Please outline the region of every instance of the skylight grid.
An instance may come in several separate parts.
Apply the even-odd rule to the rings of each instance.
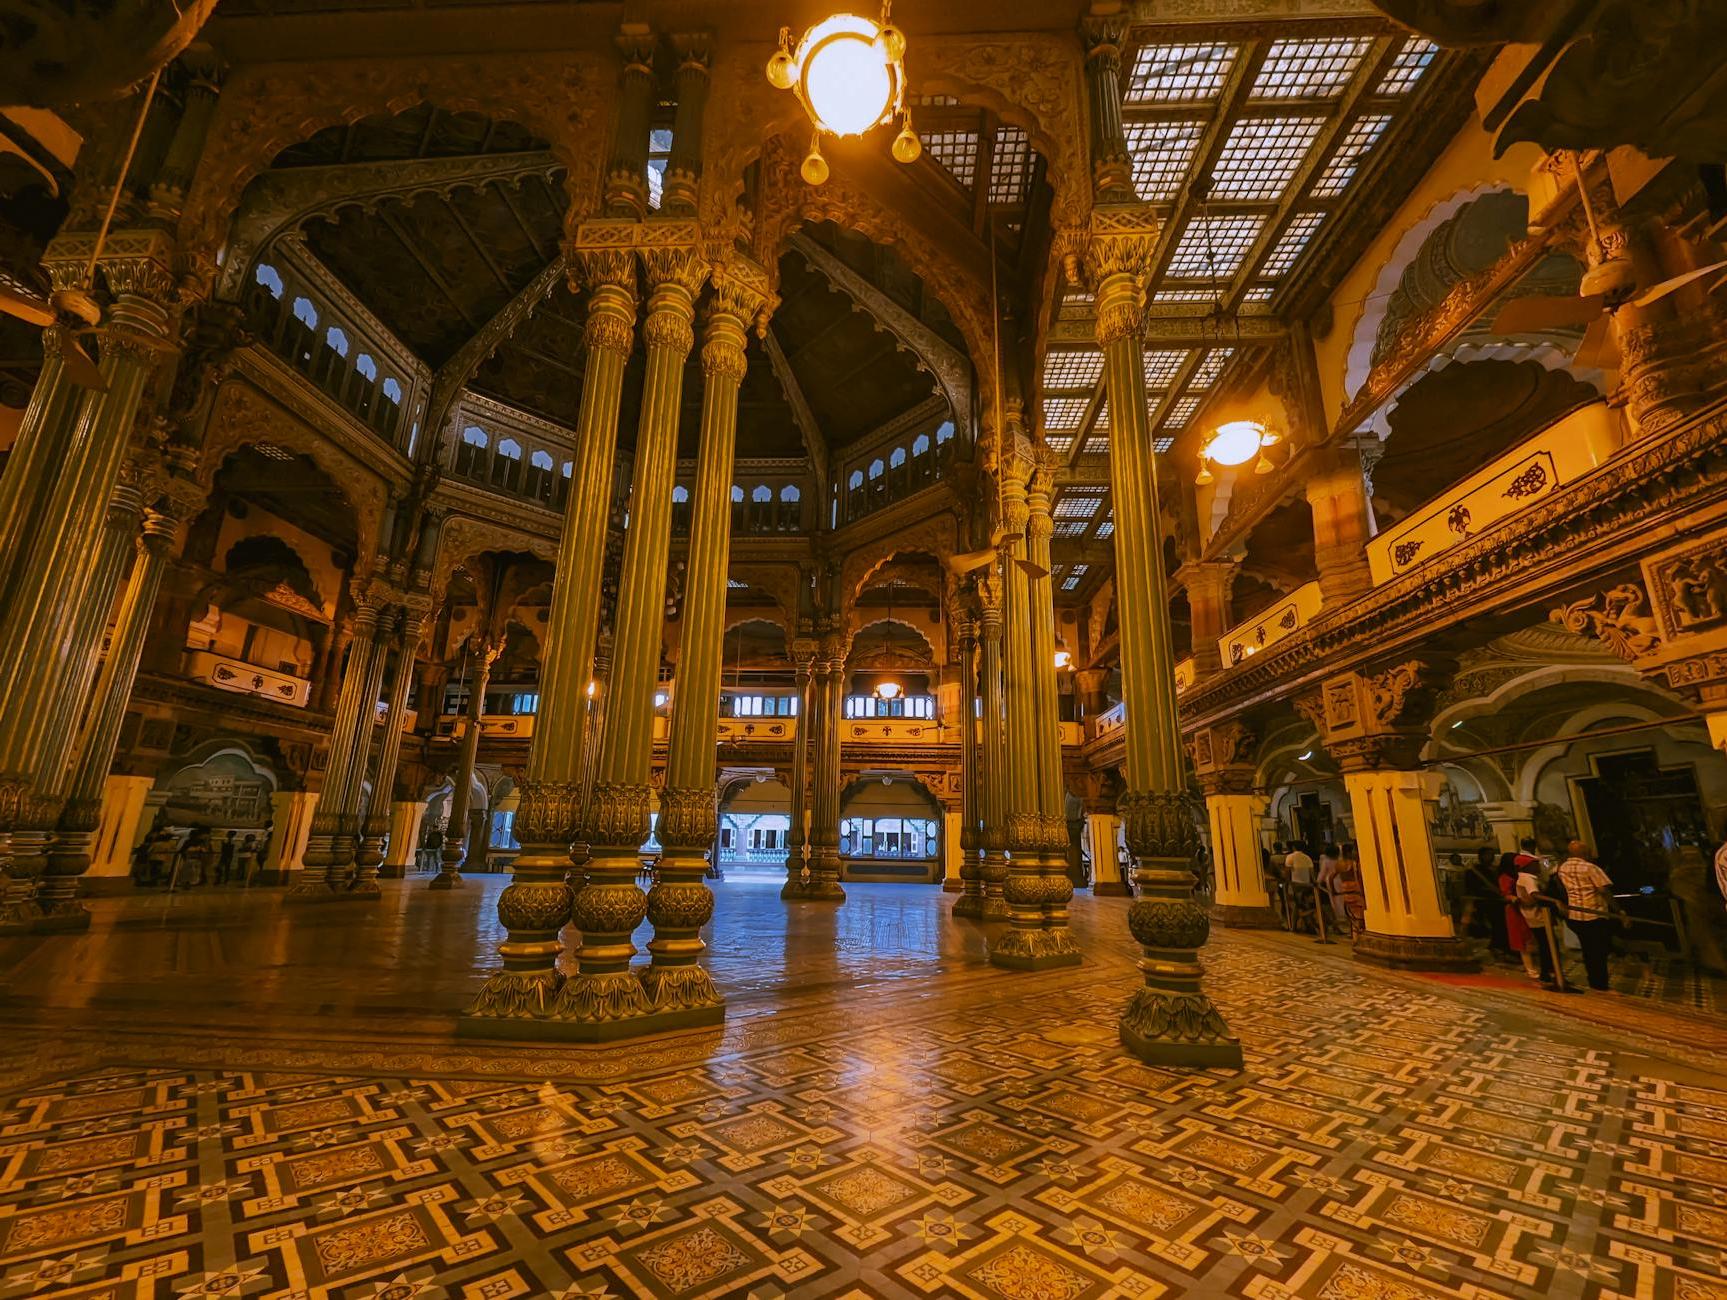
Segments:
[[[921,138],[926,151],[933,157],[966,189],[972,189],[976,178],[978,132],[963,129],[924,133]]]
[[[1410,91],[1421,78],[1438,53],[1437,44],[1423,38],[1411,37],[1404,43],[1376,89],[1376,94],[1384,96],[1401,95]]]
[[[1153,441],[1153,452],[1160,454],[1169,452],[1173,448],[1175,441],[1174,436],[1158,436]]]
[[[1244,301],[1256,303],[1269,302],[1274,296],[1276,291],[1275,286],[1263,285],[1256,285],[1248,289],[1244,296]]]
[[[1175,403],[1164,422],[1165,428],[1176,429],[1185,428],[1197,411],[1201,399],[1196,396],[1185,396]]]
[[[1109,455],[1110,441],[1108,434],[1095,434],[1087,438],[1081,447],[1080,454],[1084,456],[1092,456],[1101,457]]]
[[[1272,201],[1280,197],[1298,171],[1323,128],[1323,117],[1269,117],[1244,119],[1236,123],[1213,170],[1211,197],[1219,200]]]
[[[1190,389],[1201,390],[1210,388],[1217,380],[1235,351],[1232,347],[1211,348],[1198,367],[1189,383]]]
[[[1299,259],[1314,234],[1325,221],[1325,213],[1304,211],[1293,218],[1256,273],[1267,278],[1281,277],[1289,272]]]
[[[1101,505],[1106,488],[1068,489],[1062,493],[1053,508],[1053,517],[1057,519],[1091,519],[1096,513]]]
[[[1126,96],[1127,103],[1202,103],[1215,99],[1223,88],[1237,56],[1237,47],[1227,44],[1165,44],[1142,47],[1137,53],[1127,81]]]
[[[1053,534],[1056,538],[1070,539],[1084,536],[1089,526],[1087,522],[1083,520],[1076,521],[1072,520],[1063,521],[1057,520],[1053,526]]]
[[[1213,304],[1219,296],[1215,289],[1208,287],[1175,288],[1166,287],[1158,289],[1153,298],[1153,303],[1160,305],[1181,305],[1202,303]]]
[[[1391,115],[1369,115],[1357,119],[1351,126],[1311,191],[1313,196],[1319,198],[1335,198],[1342,194],[1354,178],[1361,160],[1375,145],[1392,121]]]
[[[1145,350],[1143,357],[1146,387],[1154,391],[1167,389],[1191,353],[1186,349]]]
[[[1052,350],[1045,355],[1041,380],[1046,389],[1088,388],[1094,386],[1103,372],[1103,355],[1096,351],[1066,350]]]
[[[1328,99],[1341,94],[1372,45],[1368,37],[1352,38],[1286,39],[1274,42],[1249,93],[1253,99]]]
[[[1106,397],[1101,404],[1091,426],[1092,431],[1107,431],[1110,427],[1110,403]]]
[[[987,201],[993,205],[1013,206],[1024,202],[1028,192],[1031,170],[1031,154],[1028,137],[1024,129],[1016,126],[1004,126],[996,132],[994,143]]]
[[[1072,431],[1079,429],[1089,402],[1089,398],[1046,398],[1043,403],[1044,426],[1047,430]]]
[[[1127,145],[1132,160],[1135,189],[1141,199],[1148,202],[1165,202],[1175,200],[1183,186],[1196,148],[1204,132],[1204,122],[1180,120],[1174,121],[1131,121],[1124,126]]]
[[[1168,265],[1167,274],[1179,278],[1202,278],[1225,277],[1233,275],[1266,221],[1265,213],[1193,218],[1188,223]]]
[[[1072,591],[1078,589],[1081,584],[1083,575],[1077,572],[1074,572],[1064,579],[1061,585],[1062,591]],[[1076,569],[1082,567],[1075,565]]]
[[[1111,538],[1115,529],[1112,515],[1098,525],[1093,534],[1094,539],[1101,540],[1107,540]]]
[[[1045,436],[1045,444],[1053,451],[1065,456],[1071,449],[1076,438],[1071,434],[1065,435],[1050,433]]]

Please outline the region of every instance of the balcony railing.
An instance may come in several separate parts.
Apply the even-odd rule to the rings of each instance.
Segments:
[[[522,714],[484,715],[480,718],[481,738],[487,740],[511,740],[532,738],[536,715],[529,713]],[[445,715],[438,719],[437,734],[441,736],[460,736],[465,730],[468,719],[459,715]]]
[[[1174,671],[1174,679],[1175,691],[1178,697],[1195,684],[1198,676],[1194,659],[1190,657],[1176,664]]]
[[[208,651],[192,651],[187,654],[186,674],[222,690],[254,695],[280,703],[303,708],[308,705],[310,697],[310,680],[219,655]]]
[[[933,743],[945,739],[942,726],[934,719],[910,717],[848,717],[841,722],[841,743]],[[951,738],[957,741],[959,737],[957,730]]]
[[[751,717],[721,717],[718,723],[718,739],[722,742],[775,742],[795,739],[798,721],[793,717],[769,716]]]
[[[1597,401],[1572,412],[1411,513],[1408,517],[1367,543],[1366,553],[1373,582],[1378,586],[1425,564],[1496,523],[1519,512],[1606,461],[1618,447],[1621,434],[1617,415],[1605,404]]]
[[[1230,630],[1219,642],[1219,651],[1226,669],[1240,664],[1253,655],[1289,636],[1311,621],[1319,612],[1322,606],[1320,584],[1313,580],[1280,599],[1262,613]]]
[[[1118,702],[1096,716],[1094,731],[1097,736],[1103,736],[1122,729],[1125,724],[1125,702]]]

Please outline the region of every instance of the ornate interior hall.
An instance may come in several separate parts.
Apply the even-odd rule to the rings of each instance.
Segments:
[[[0,1159],[0,1297],[816,1297],[1727,1300],[1727,80],[1727,4],[1573,0],[865,0],[855,14],[811,0],[126,0],[0,4]]]

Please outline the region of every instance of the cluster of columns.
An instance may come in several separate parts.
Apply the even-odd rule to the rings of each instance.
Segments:
[[[1010,912],[1003,892],[1008,875],[1006,812],[1008,801],[1007,745],[1003,611],[1003,577],[997,569],[975,577],[967,594],[967,615],[960,628],[962,735],[962,804],[964,831],[960,897],[954,901],[953,916],[986,921],[1007,920]]]
[[[810,647],[806,666],[796,665],[800,692],[792,775],[792,837],[788,838],[787,878],[780,897],[796,901],[843,902],[846,896],[840,881],[840,755],[846,675],[845,638],[830,627]],[[807,804],[808,836],[803,829]]]
[[[719,1020],[724,1000],[698,959],[713,906],[703,855],[716,837],[715,757],[738,396],[749,328],[763,323],[772,298],[765,272],[738,254],[710,264],[695,222],[614,220],[591,222],[577,236],[574,261],[589,289],[588,359],[577,432],[578,450],[544,645],[540,707],[517,817],[521,849],[498,911],[509,936],[500,947],[503,967],[488,978],[463,1024],[471,1032],[600,1040]],[[683,641],[658,835],[665,849],[650,893],[637,885],[640,846],[649,833],[654,795],[649,783],[683,367],[695,345],[696,297],[712,279],[701,353],[704,389],[686,585]],[[644,387],[632,466],[620,585],[612,620],[612,669],[602,721],[584,738],[586,687],[593,672],[623,373],[636,333],[638,266],[646,283]],[[580,935],[574,975],[561,974],[559,931],[572,919]],[[645,918],[654,926],[647,967],[637,969],[631,935]],[[584,794],[584,755],[593,752],[591,791]],[[571,846],[579,842],[586,857],[575,875]]]

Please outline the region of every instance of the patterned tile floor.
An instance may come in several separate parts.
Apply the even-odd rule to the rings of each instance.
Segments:
[[[1288,936],[1222,934],[1207,951],[1213,989],[1248,1052],[1243,1073],[1171,1073],[1138,1065],[1115,1042],[1114,1017],[1134,978],[1120,900],[1079,900],[1074,919],[1090,960],[1081,969],[1024,976],[982,966],[980,931],[946,918],[934,891],[864,885],[840,911],[783,907],[769,888],[723,888],[712,965],[736,996],[726,1028],[608,1049],[484,1046],[453,1040],[448,1024],[490,939],[492,883],[436,900],[401,885],[380,909],[284,911],[272,897],[199,903],[158,924],[137,900],[103,904],[90,937],[0,945],[0,1056],[0,1296],[135,1297],[968,1297],[979,1300],[1186,1296],[1400,1298],[1513,1296],[1727,1298],[1727,1028],[1718,1019],[1620,996],[1555,999],[1497,975],[1450,981],[1384,974]],[[429,924],[448,945],[430,953],[412,942]]]

